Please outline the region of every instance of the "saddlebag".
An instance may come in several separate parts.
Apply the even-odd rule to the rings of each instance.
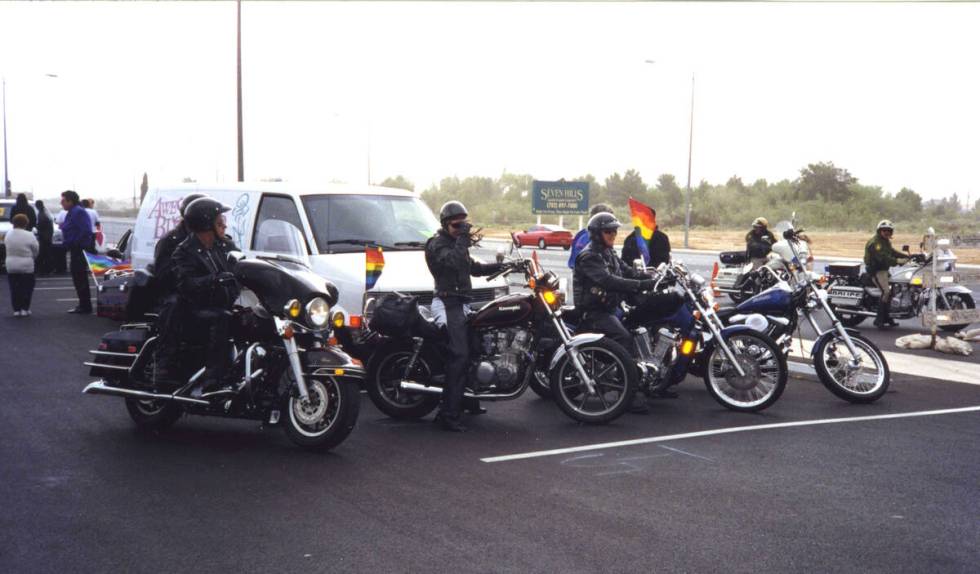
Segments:
[[[835,277],[842,277],[853,281],[858,279],[861,273],[861,263],[841,263],[839,262],[828,265],[826,269],[828,275]]]
[[[401,338],[412,336],[432,337],[437,335],[440,331],[435,325],[423,316],[416,297],[395,293],[391,293],[383,296],[377,304],[371,317],[369,324],[370,329],[388,337]]]
[[[96,312],[97,316],[109,318],[118,321],[126,320],[126,309],[130,293],[130,283],[133,277],[133,272],[123,272],[105,276],[97,288],[97,297]]]
[[[748,260],[745,251],[732,251],[720,252],[719,257],[721,262],[726,265],[744,265]]]
[[[107,333],[103,336],[98,348],[89,352],[93,355],[93,359],[85,364],[90,367],[90,375],[102,378],[115,378],[125,375],[149,337],[149,330],[144,328],[124,329]]]

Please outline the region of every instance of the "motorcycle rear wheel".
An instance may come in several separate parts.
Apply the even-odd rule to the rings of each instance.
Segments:
[[[836,335],[823,340],[814,350],[814,366],[819,378],[826,388],[838,397],[852,403],[871,403],[882,397],[887,391],[890,381],[890,373],[888,365],[881,352],[873,342],[860,335],[852,334],[850,336],[861,357],[863,365],[871,365],[874,371],[868,371],[863,367],[849,374],[847,364],[852,356],[843,339]]]
[[[951,293],[945,296],[949,300],[951,310],[971,310],[976,308],[975,301],[971,295],[963,293]],[[940,326],[940,329],[947,332],[953,332],[967,328],[970,324],[961,324],[957,325],[946,325]],[[937,297],[937,306],[944,309],[946,306],[942,301],[942,299]]]
[[[358,386],[353,383],[340,381],[332,377],[311,377],[306,380],[310,400],[305,401],[291,393],[286,402],[285,431],[288,437],[297,445],[314,451],[327,451],[342,443],[352,431],[358,418],[360,399]]]
[[[397,419],[418,419],[426,416],[436,408],[440,401],[440,395],[400,390],[398,385],[405,373],[405,369],[413,353],[411,344],[391,343],[383,346],[373,354],[368,364],[366,384],[368,394],[375,406],[387,416]],[[420,353],[413,368],[412,379],[422,383],[429,382],[434,372],[429,360],[424,353]]]
[[[183,413],[183,409],[179,406],[170,402],[159,400],[140,400],[133,398],[126,398],[125,403],[127,411],[139,430],[144,431],[162,431],[176,423]]]
[[[598,393],[590,395],[584,382],[567,354],[551,373],[551,392],[557,404],[565,414],[576,421],[588,424],[604,424],[616,419],[628,410],[638,386],[638,371],[634,360],[626,349],[611,340],[605,338],[577,347],[578,354],[586,372],[596,385]]]
[[[776,343],[769,336],[753,331],[742,331],[728,335],[726,341],[745,373],[745,377],[740,377],[720,346],[715,345],[705,363],[704,381],[709,392],[716,401],[727,408],[740,412],[756,412],[766,409],[777,401],[785,389],[788,373],[786,359]]]

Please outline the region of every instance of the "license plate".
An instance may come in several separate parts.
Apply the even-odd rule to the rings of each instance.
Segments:
[[[858,300],[862,298],[862,293],[858,291],[842,290],[831,289],[829,293],[830,297],[836,298],[851,299]]]

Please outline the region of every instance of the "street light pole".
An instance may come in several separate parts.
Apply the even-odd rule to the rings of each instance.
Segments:
[[[11,187],[9,179],[7,157],[7,140],[6,117],[6,93],[5,89],[6,83],[4,77],[2,81],[3,105],[3,140],[4,154],[3,158],[4,168],[4,196],[7,198],[11,197]]]
[[[691,213],[692,208],[691,201],[691,168],[692,160],[693,138],[694,103],[695,85],[695,76],[692,72],[691,103],[689,137],[689,150],[686,197],[686,209],[684,239],[684,249],[689,248],[689,233]]]
[[[244,182],[243,140],[242,101],[242,83],[241,60],[241,0],[237,0],[237,139],[238,169],[238,182]]]

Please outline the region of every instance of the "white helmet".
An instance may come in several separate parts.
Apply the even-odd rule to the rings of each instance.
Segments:
[[[879,231],[883,229],[894,231],[894,226],[890,220],[884,219],[879,222],[875,231]]]

